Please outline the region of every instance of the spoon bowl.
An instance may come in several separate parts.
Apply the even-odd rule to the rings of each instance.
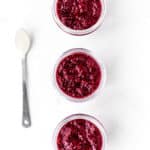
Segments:
[[[15,42],[16,46],[17,49],[22,52],[23,55],[25,55],[29,52],[31,45],[31,39],[29,35],[24,29],[21,29],[17,31],[16,34]]]

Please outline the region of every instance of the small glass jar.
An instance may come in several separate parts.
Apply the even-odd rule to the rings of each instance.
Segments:
[[[59,92],[69,100],[73,101],[74,102],[84,102],[89,100],[93,98],[97,93],[101,93],[102,90],[105,84],[106,78],[106,70],[104,64],[98,59],[96,55],[92,54],[91,55],[91,51],[86,49],[80,48],[74,48],[72,49],[71,49],[63,53],[62,55],[58,60],[55,67],[54,72],[54,83]],[[81,98],[73,97],[67,94],[63,91],[62,90],[59,86],[57,80],[57,69],[61,61],[65,58],[71,55],[75,54],[77,53],[82,53],[89,56],[94,59],[98,66],[99,66],[101,75],[100,81],[98,87],[89,95]]]
[[[67,27],[65,24],[63,24],[58,15],[57,10],[57,1],[59,0],[54,0],[52,11],[53,17],[57,25],[64,31],[72,35],[80,36],[82,35],[86,35],[91,33],[98,29],[102,24],[103,23],[106,12],[106,4],[105,0],[100,0],[101,8],[101,12],[99,17],[95,24],[94,24],[88,28],[86,29],[78,30]]]
[[[95,129],[98,129],[101,136],[101,149],[99,150],[104,150],[106,149],[106,145],[107,141],[106,132],[102,124],[99,120],[92,116],[85,114],[73,114],[75,115],[71,115],[67,117],[58,124],[54,132],[53,138],[53,142],[54,148],[55,150],[59,150],[58,147],[57,143],[59,135],[59,134],[62,128],[68,123],[72,121],[80,119],[91,123],[97,128]]]

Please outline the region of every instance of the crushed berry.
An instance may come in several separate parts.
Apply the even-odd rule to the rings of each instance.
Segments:
[[[103,142],[102,136],[99,130],[96,126],[96,125],[91,122],[87,120],[81,119],[75,119],[65,124],[60,130],[57,137],[57,144],[58,150],[102,150],[102,146]]]
[[[61,22],[68,27],[74,30],[82,30],[87,29],[94,25],[97,22],[101,15],[102,11],[102,5],[100,0],[57,0],[57,7],[56,5],[57,10],[57,14]]]
[[[56,71],[56,80],[59,87],[65,94],[74,98],[84,98],[92,94],[98,87],[100,83],[101,79],[101,71],[99,66],[95,59],[91,56],[85,53],[81,52],[75,52],[63,58],[61,62],[59,64]]]

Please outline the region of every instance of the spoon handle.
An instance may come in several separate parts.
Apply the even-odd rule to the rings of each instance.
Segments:
[[[28,95],[27,82],[28,84],[27,80],[28,82],[27,77],[27,56],[25,56],[22,60],[22,80],[23,94],[23,112],[22,121],[22,125],[27,128],[31,126],[30,109],[29,111],[29,108]]]

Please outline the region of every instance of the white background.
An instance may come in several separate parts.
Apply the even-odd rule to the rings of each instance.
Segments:
[[[149,90],[150,84],[150,21],[150,2],[147,0],[107,0],[107,14],[104,23],[100,29],[90,35],[81,37],[76,37],[66,34],[58,28],[53,20],[51,12],[51,8],[53,0],[0,0],[0,92],[0,150],[7,150],[13,149],[18,150],[53,150],[52,137],[56,125],[65,117],[74,113],[87,113],[96,116],[104,125],[107,131],[108,141],[108,146],[107,150],[150,150],[149,140],[150,134],[150,94]],[[63,52],[74,47],[81,47],[89,49],[104,61],[107,69],[107,81],[103,92],[87,103],[77,104],[67,101],[64,97],[60,95],[53,85],[53,69],[56,61]],[[28,129],[24,129],[21,125],[22,109],[21,64],[19,53],[15,48],[14,41],[16,30],[23,26],[32,35],[33,43],[31,51],[28,58],[29,74],[29,78],[30,104],[32,120],[32,127]]]

